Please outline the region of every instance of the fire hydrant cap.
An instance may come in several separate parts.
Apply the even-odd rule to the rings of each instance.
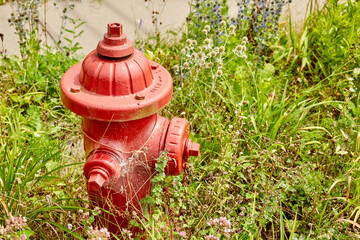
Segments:
[[[112,23],[108,25],[108,32],[104,35],[104,39],[99,42],[97,49],[91,52],[83,61],[70,68],[63,76],[61,82],[61,95],[64,105],[69,109],[77,114],[87,118],[105,121],[125,121],[134,120],[149,116],[157,112],[171,101],[172,91],[172,78],[165,68],[154,62],[148,60],[144,54],[133,48],[131,43],[122,32],[122,25],[117,23]]]

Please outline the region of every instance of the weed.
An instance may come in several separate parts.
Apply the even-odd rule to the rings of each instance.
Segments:
[[[27,220],[24,216],[23,218],[21,215],[19,217],[15,217],[11,216],[6,221],[5,228],[4,226],[0,226],[0,235],[1,239],[20,239],[18,240],[26,239],[34,233],[31,230],[27,229]]]
[[[172,70],[174,78],[174,94],[171,104],[162,112],[169,117],[182,116],[188,118],[192,127],[191,138],[201,143],[201,155],[187,164],[185,173],[179,176],[165,176],[164,169],[168,160],[165,153],[158,160],[156,167],[157,174],[153,177],[151,194],[143,200],[143,215],[129,213],[130,224],[129,229],[122,229],[122,238],[134,238],[130,227],[142,228],[149,238],[157,239],[355,239],[359,234],[359,138],[360,99],[359,94],[359,47],[357,22],[360,15],[358,3],[353,1],[329,1],[323,9],[310,13],[303,32],[297,33],[290,30],[286,35],[279,26],[279,12],[288,1],[244,1],[238,5],[237,18],[228,17],[228,7],[226,1],[192,1],[187,31],[177,44],[169,46],[159,41],[156,47],[144,44],[145,55]],[[1,224],[3,232],[10,217],[23,215],[27,220],[27,227],[21,230],[28,236],[44,239],[108,237],[107,229],[90,228],[98,212],[89,210],[79,160],[83,157],[76,147],[68,147],[80,140],[79,123],[76,117],[62,107],[59,98],[58,81],[65,70],[77,61],[71,54],[38,51],[40,42],[33,45],[24,38],[26,49],[22,58],[4,57],[2,61],[1,134],[1,203],[4,207]],[[79,46],[71,40],[67,52],[75,51]],[[76,36],[79,29],[75,26],[67,32]],[[33,31],[25,30],[26,37]],[[25,54],[31,61],[23,60]],[[36,34],[36,23],[33,29]]]

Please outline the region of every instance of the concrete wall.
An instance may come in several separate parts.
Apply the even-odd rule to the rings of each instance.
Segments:
[[[162,0],[148,0],[149,4],[145,4],[145,0],[104,0],[100,1],[90,0],[84,0],[76,5],[69,15],[73,18],[82,20],[86,22],[83,26],[84,32],[78,40],[83,48],[79,53],[86,54],[96,48],[98,42],[106,31],[106,24],[112,22],[121,22],[124,26],[124,30],[132,41],[141,37],[143,38],[153,31],[152,16],[152,11],[160,11],[157,16],[162,23],[160,27],[162,33],[168,30],[176,30],[182,26],[189,11],[189,4],[187,0],[167,0],[164,6]],[[57,8],[53,5],[53,1],[48,1],[45,6],[43,3],[40,9],[40,21],[44,26],[46,22],[47,34],[42,33],[42,41],[47,41],[50,45],[53,37],[57,42],[61,24],[61,12],[64,7],[69,7],[69,1],[61,1],[61,5]],[[13,33],[14,29],[9,26],[7,19],[9,18],[12,11],[10,4],[0,5],[0,33],[4,33],[4,39],[3,46],[7,51],[8,54],[18,54],[19,50],[17,42],[19,38]],[[291,14],[293,21],[297,27],[301,26],[308,11],[310,1],[317,4],[321,7],[326,0],[321,0],[293,0],[292,4],[284,9],[283,16]],[[236,0],[229,0],[231,14],[236,14]],[[139,32],[139,25],[141,21],[141,27]],[[138,35],[134,35],[137,29]],[[282,21],[287,21],[286,17]],[[1,46],[0,44],[0,50],[3,50]]]

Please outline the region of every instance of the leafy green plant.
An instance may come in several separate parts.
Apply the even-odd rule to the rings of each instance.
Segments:
[[[69,142],[75,146],[73,142],[80,136],[71,127],[78,122],[75,117],[63,108],[60,99],[59,79],[68,68],[78,61],[66,53],[57,52],[46,46],[41,46],[37,34],[38,2],[24,2],[12,1],[14,12],[10,20],[20,38],[20,44],[21,57],[2,55],[0,68],[2,72],[1,80],[1,129],[2,133],[1,154],[1,190],[3,210],[3,216],[0,220],[3,226],[10,231],[5,223],[12,220],[12,216],[24,216],[28,222],[24,233],[28,236],[45,239],[66,237],[72,235],[81,238],[83,228],[88,224],[84,221],[76,222],[77,217],[70,214],[84,208],[87,204],[84,190],[78,189],[77,193],[72,193],[71,178],[82,183],[81,172],[78,166],[80,151],[63,143]],[[68,51],[76,51],[77,45],[70,45]],[[71,227],[75,222],[77,226],[75,230]],[[73,158],[69,157],[64,153],[73,154]],[[51,200],[51,194],[56,200]],[[69,171],[72,167],[75,171]]]
[[[34,56],[39,54],[40,49],[40,45],[38,37],[38,29],[37,20],[39,16],[38,7],[41,1],[39,0],[23,1],[19,1],[15,0],[10,2],[13,10],[13,11],[9,20],[10,25],[15,28],[15,32],[19,37],[20,52],[25,64],[27,63],[27,56]]]
[[[299,39],[293,49],[296,51],[293,60],[292,58],[295,73],[299,76],[300,81],[306,86],[310,86],[321,82],[325,86],[321,94],[323,98],[330,96],[342,100],[347,97],[357,90],[351,83],[349,74],[354,68],[358,67],[359,57],[359,30],[356,23],[359,21],[360,14],[357,2],[347,1],[341,2],[334,0],[327,3],[323,8],[312,14],[307,18],[304,29]],[[292,36],[293,44],[295,36]]]
[[[319,78],[319,72],[312,70],[306,70],[306,75],[293,70],[301,68],[303,53],[320,49],[309,45],[308,35],[314,36],[312,41],[317,44],[322,41],[316,33],[316,27],[322,28],[319,23],[307,28],[299,39],[293,38],[293,43],[306,48],[299,54],[292,52],[295,48],[288,45],[287,35],[281,35],[278,42],[271,42],[269,47],[272,51],[263,51],[266,62],[258,61],[256,45],[240,43],[244,33],[230,21],[226,21],[226,14],[220,11],[222,15],[218,25],[206,26],[206,20],[197,16],[195,10],[189,21],[189,38],[183,38],[181,48],[174,48],[177,55],[159,60],[180,59],[172,71],[177,74],[174,99],[166,114],[185,117],[191,120],[195,138],[202,143],[202,157],[194,161],[194,172],[190,171],[189,182],[193,184],[186,188],[185,199],[196,199],[195,203],[185,203],[192,208],[186,214],[188,223],[198,218],[197,224],[188,226],[193,238],[211,234],[205,225],[210,218],[225,216],[235,223],[232,233],[232,238],[252,239],[257,238],[295,238],[321,236],[330,236],[344,237],[349,228],[349,224],[340,227],[334,213],[328,209],[349,213],[354,205],[341,206],[339,203],[323,200],[331,196],[335,198],[342,194],[340,188],[325,195],[338,177],[348,177],[349,162],[356,154],[354,136],[357,136],[359,125],[353,121],[358,118],[348,112],[357,112],[357,98],[354,92],[357,82],[352,75],[353,69],[357,67],[356,55],[339,56],[337,65],[328,57],[331,69],[326,77],[319,81],[313,80]],[[333,40],[333,36],[328,36],[322,47],[331,45],[330,49],[339,46]],[[330,17],[319,11],[316,16],[310,14],[309,22]],[[341,16],[345,6],[338,4],[330,14]],[[310,64],[320,67],[322,63],[313,57]],[[198,7],[201,12],[207,6],[205,2],[201,2]],[[358,171],[352,171],[351,176],[358,177]],[[355,43],[350,51],[357,50]],[[221,5],[225,10],[227,5]],[[348,65],[353,61],[354,65]]]
[[[291,2],[286,0],[257,0],[253,1],[249,0],[236,1],[237,5],[237,16],[230,18],[228,15],[229,8],[228,1],[224,0],[220,1],[196,0],[191,2],[191,6],[190,13],[187,19],[188,36],[186,37],[193,39],[204,33],[202,29],[205,25],[209,25],[216,33],[213,40],[215,45],[222,42],[221,36],[225,34],[221,27],[221,22],[225,21],[230,25],[234,26],[241,31],[239,31],[240,36],[246,36],[255,47],[256,53],[259,54],[270,46],[277,38],[279,27],[279,20],[281,11],[285,5]]]
[[[52,140],[49,136],[38,131],[30,132],[26,131],[25,124],[33,119],[26,120],[18,109],[5,110],[2,104],[2,115],[1,119],[3,135],[1,146],[1,153],[0,190],[3,216],[0,220],[3,223],[11,220],[13,216],[24,216],[28,222],[27,227],[25,231],[27,236],[35,234],[30,229],[35,230],[34,221],[41,221],[41,219],[33,219],[47,213],[50,209],[43,208],[41,196],[43,192],[47,192],[52,190],[52,186],[44,184],[45,182],[50,183],[54,183],[59,186],[57,182],[58,177],[56,174],[62,169],[71,165],[60,166],[54,167],[56,160],[60,159],[60,151],[61,147],[60,142]],[[65,213],[65,209],[69,209],[66,205],[59,208]]]
[[[184,207],[183,200],[183,194],[184,188],[181,184],[180,179],[182,178],[175,176],[165,176],[165,169],[169,160],[165,152],[158,158],[158,159],[155,165],[155,173],[151,180],[152,187],[151,190],[151,195],[146,196],[145,198],[141,200],[143,212],[142,216],[130,221],[130,225],[143,229],[146,235],[147,236],[154,239],[165,239],[170,238],[172,239],[179,235],[180,230],[174,231],[180,228],[182,224],[181,220],[179,217],[179,211]]]
[[[162,113],[169,117],[185,117],[191,124],[191,138],[201,144],[201,156],[190,159],[185,172],[179,176],[165,176],[164,169],[168,160],[165,153],[157,161],[151,194],[143,200],[143,215],[129,213],[131,227],[141,227],[150,239],[353,239],[357,237],[359,225],[359,119],[360,115],[358,29],[356,23],[359,17],[358,3],[351,1],[343,3],[334,0],[327,3],[324,8],[309,15],[303,32],[283,32],[279,25],[276,11],[287,1],[241,1],[237,19],[228,18],[227,2],[192,1],[187,34],[172,46],[164,44],[158,38],[157,45],[144,45],[145,55],[170,69],[174,77],[174,92],[172,102]],[[77,238],[108,237],[106,229],[90,228],[99,209],[90,210],[80,168],[82,156],[79,145],[79,120],[62,106],[59,96],[59,80],[66,69],[77,62],[72,52],[77,50],[76,39],[82,23],[74,20],[74,28],[68,26],[62,30],[75,37],[64,41],[70,43],[62,54],[45,47],[42,53],[37,45],[31,45],[28,39],[23,58],[6,56],[2,59],[1,104],[2,158],[0,171],[3,214],[0,225],[5,227],[10,216],[25,216],[27,220],[27,235],[40,239]],[[123,228],[121,237],[131,239],[132,233]],[[269,22],[262,30],[256,31],[255,22],[259,28],[264,21]],[[275,7],[273,13],[267,14],[272,2]],[[31,38],[31,32],[24,31]],[[263,8],[268,3],[269,9]]]

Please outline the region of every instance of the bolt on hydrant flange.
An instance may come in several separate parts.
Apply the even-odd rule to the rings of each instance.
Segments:
[[[166,152],[170,159],[164,172],[170,175],[179,175],[183,170],[184,164],[190,156],[198,156],[201,145],[192,142],[189,138],[189,124],[187,120],[179,118],[168,119],[160,116],[156,113],[170,102],[172,94],[172,78],[165,68],[158,64],[147,59],[144,54],[134,48],[122,30],[122,25],[118,23],[110,23],[103,39],[99,43],[96,50],[92,51],[83,61],[70,68],[63,76],[61,80],[61,98],[66,107],[82,117],[82,127],[86,160],[84,167],[84,173],[87,180],[87,188],[92,204],[103,209],[97,224],[107,227],[109,231],[115,234],[119,234],[122,228],[128,228],[127,213],[142,213],[140,200],[150,193],[151,187],[151,178],[155,172],[155,164],[161,153]],[[134,233],[142,231],[136,228],[131,228]]]

